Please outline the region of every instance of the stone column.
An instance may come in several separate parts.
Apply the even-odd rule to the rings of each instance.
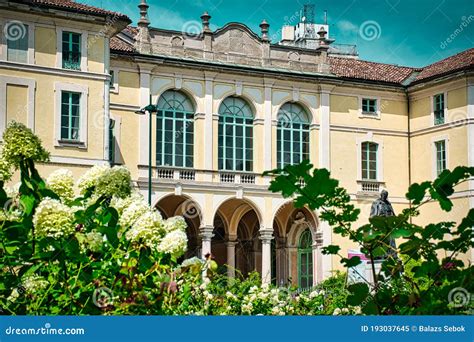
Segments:
[[[260,229],[260,238],[262,241],[262,270],[261,274],[262,278],[262,284],[269,284],[271,281],[271,241],[273,238],[273,230],[267,229]]]
[[[235,254],[235,247],[237,243],[236,238],[237,237],[229,237],[229,239],[226,243],[227,249],[227,266],[228,264],[227,270],[227,274],[229,278],[234,278],[235,276],[235,269],[236,265]]]
[[[313,286],[315,286],[323,280],[322,268],[323,268],[322,258],[323,254],[322,254],[321,250],[323,243],[323,237],[321,232],[316,232],[312,247],[312,252],[313,274]]]
[[[205,256],[205,255],[211,253],[211,241],[213,236],[214,236],[213,232],[214,228],[213,226],[204,226],[200,227],[200,235],[202,242],[202,248],[201,255],[204,260]]]
[[[276,284],[278,287],[282,281],[285,286],[289,277],[288,274],[288,260],[289,256],[287,254],[287,237],[282,238],[278,238],[276,246],[276,261],[277,265],[276,270],[277,274],[272,276],[277,278]]]

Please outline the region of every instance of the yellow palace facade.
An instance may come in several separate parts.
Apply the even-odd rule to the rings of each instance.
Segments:
[[[337,258],[321,254],[321,247],[330,244],[340,244],[344,253],[355,247],[332,233],[329,226],[318,219],[318,213],[305,209],[295,209],[290,201],[268,191],[270,178],[262,176],[263,171],[308,159],[315,167],[328,169],[349,192],[355,204],[362,209],[360,223],[367,222],[371,204],[382,188],[388,189],[396,213],[409,205],[405,197],[409,184],[435,178],[442,170],[460,165],[474,166],[474,48],[420,69],[364,61],[335,52],[324,25],[317,28],[313,48],[292,45],[292,27],[284,28],[285,39],[278,43],[270,42],[268,24],[263,20],[258,35],[242,23],[231,23],[215,30],[210,29],[210,16],[204,12],[199,23],[199,34],[190,34],[151,27],[147,15],[148,4],[142,0],[139,5],[141,17],[137,27],[130,26],[130,20],[124,15],[66,0],[34,0],[0,2],[0,134],[11,120],[24,123],[38,134],[51,154],[51,162],[41,166],[44,175],[60,167],[69,168],[78,177],[94,164],[125,164],[132,172],[135,186],[148,197],[148,169],[150,152],[152,157],[152,203],[166,217],[183,214],[188,223],[188,256],[213,254],[220,265],[226,264],[229,275],[259,271],[265,282],[288,283],[308,288],[341,267]],[[443,220],[459,221],[474,204],[474,183],[470,181],[456,190],[453,212],[443,213],[435,205],[426,207],[417,219],[420,224]],[[158,107],[151,120],[151,145],[149,139],[149,116],[134,113],[151,103]]]

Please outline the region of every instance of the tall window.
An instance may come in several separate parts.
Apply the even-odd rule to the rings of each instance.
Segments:
[[[305,110],[300,105],[292,103],[285,103],[280,109],[278,115],[277,142],[277,163],[278,167],[282,168],[287,165],[292,164],[297,164],[306,159],[309,159],[309,128],[310,120]]]
[[[445,115],[444,110],[445,104],[444,93],[436,95],[433,98],[434,119],[434,124],[436,125],[443,124],[445,121]]]
[[[313,284],[313,270],[312,247],[312,239],[310,231],[308,227],[301,235],[299,240],[298,251],[298,284],[300,288],[310,288]]]
[[[194,114],[194,106],[186,95],[178,91],[172,90],[168,90],[162,94],[158,101],[157,125],[156,154],[157,166],[193,167]]]
[[[81,94],[79,93],[63,91],[61,94],[61,140],[66,141],[80,141],[80,102]]]
[[[436,154],[436,175],[438,176],[447,168],[446,151],[446,140],[443,140],[435,142]]]
[[[371,142],[364,142],[361,149],[362,157],[361,155],[362,167],[362,180],[377,180],[377,162],[378,144]]]
[[[63,32],[62,37],[62,64],[63,68],[68,69],[81,70],[81,35],[76,33],[70,32]]]
[[[24,63],[28,63],[28,45],[29,35],[28,26],[15,21],[7,23],[4,30],[7,40],[7,60],[10,61]]]
[[[221,104],[219,110],[218,149],[218,166],[220,170],[243,171],[253,171],[253,114],[251,108],[243,99],[236,97],[228,97]]]

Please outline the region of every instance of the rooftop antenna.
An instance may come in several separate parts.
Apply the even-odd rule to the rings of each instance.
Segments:
[[[310,3],[303,5],[303,10],[302,21],[308,24],[314,24],[315,22],[315,5]]]
[[[327,10],[324,10],[324,24],[327,25]]]

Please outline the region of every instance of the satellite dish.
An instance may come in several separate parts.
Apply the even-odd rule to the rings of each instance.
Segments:
[[[302,22],[305,22],[306,21],[306,17],[304,15],[301,19]]]

